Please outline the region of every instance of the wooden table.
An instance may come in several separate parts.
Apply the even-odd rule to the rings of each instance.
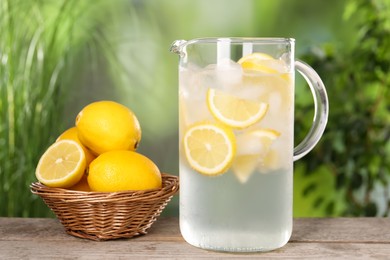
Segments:
[[[126,239],[98,242],[77,238],[66,234],[57,219],[10,218],[0,218],[0,259],[148,259],[152,258],[173,259],[192,259],[231,258],[235,259],[250,258],[265,258],[302,259],[306,258],[319,259],[390,259],[390,218],[312,218],[294,219],[294,230],[290,242],[284,247],[274,251],[262,253],[235,254],[209,251],[196,248],[186,243],[180,235],[177,218],[167,218],[161,217],[151,228],[148,234],[130,239]]]

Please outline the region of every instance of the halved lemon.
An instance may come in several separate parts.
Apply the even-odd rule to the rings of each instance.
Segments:
[[[36,176],[39,181],[45,185],[51,187],[69,188],[79,182],[83,175],[86,168],[86,159],[82,146],[75,141],[71,140],[60,140],[51,145],[45,152],[39,160],[36,170]]]
[[[200,123],[192,126],[185,132],[183,141],[184,143],[184,149],[186,157],[190,166],[201,174],[210,175],[217,175],[222,174],[228,170],[232,164],[236,149],[235,137],[233,132],[230,128],[218,123]]]
[[[210,111],[215,118],[219,121],[231,127],[242,129],[250,126],[260,121],[266,114],[268,110],[269,104],[265,103],[247,99],[243,99],[216,89],[210,88],[207,93],[207,104]]]
[[[81,145],[85,154],[87,165],[88,165],[97,157],[93,155],[91,151],[86,148],[80,141],[78,137],[78,132],[76,127],[71,127],[62,133],[56,140],[56,141],[65,140],[71,140],[75,141]]]
[[[256,169],[258,165],[266,167],[270,164],[272,164],[275,156],[275,150],[270,158],[269,156],[271,144],[281,135],[278,131],[271,129],[256,129],[245,132],[237,137],[237,154],[232,166],[233,172],[237,178],[241,183],[246,183]]]

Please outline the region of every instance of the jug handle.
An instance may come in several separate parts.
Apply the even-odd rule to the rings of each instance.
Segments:
[[[324,85],[321,79],[314,69],[307,64],[301,61],[297,60],[295,63],[295,69],[304,77],[308,84],[311,90],[314,101],[315,108],[313,122],[311,128],[305,138],[294,148],[294,152],[293,159],[295,161],[300,159],[312,150],[318,142],[323,134],[327,123],[329,111],[329,106],[327,93]]]

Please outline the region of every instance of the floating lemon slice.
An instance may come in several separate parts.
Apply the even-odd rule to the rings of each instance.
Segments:
[[[184,136],[184,149],[186,157],[191,167],[200,173],[207,175],[218,175],[227,171],[232,164],[236,149],[235,137],[233,131],[227,127],[217,123],[203,123],[194,125],[187,130]]]
[[[281,135],[278,131],[271,129],[255,129],[242,134],[237,137],[237,155],[232,166],[233,172],[237,178],[241,183],[246,183],[256,169],[256,167],[260,164],[266,167],[270,164],[272,164],[275,156],[274,151],[271,158],[269,155],[271,144]],[[267,165],[264,164],[265,159]]]
[[[285,61],[281,59],[275,59],[268,54],[256,52],[243,57],[237,62],[241,64],[244,71],[243,78],[242,76],[243,84],[249,89],[253,89],[254,92],[258,91],[257,99],[261,101],[265,101],[272,106],[270,113],[274,113],[280,109],[286,110],[291,109],[293,101],[293,85],[294,77]],[[256,94],[253,95],[256,99]]]
[[[221,122],[229,126],[236,128],[242,129],[250,126],[258,122],[265,116],[267,112],[269,107],[267,103],[260,102],[252,100],[239,98],[235,96],[226,93],[222,91],[210,88],[207,93],[207,104],[210,111],[215,118]]]
[[[273,129],[254,129],[247,132],[241,135],[238,141],[239,145],[238,149],[243,150],[239,153],[246,154],[264,154],[268,152],[271,145],[281,134],[277,131]],[[252,146],[252,150],[244,150],[249,148],[248,147],[244,147],[250,145]]]
[[[277,73],[279,72],[275,69],[270,67],[263,61],[269,61],[275,59],[273,57],[269,55],[264,53],[260,53],[256,52],[257,53],[252,53],[241,58],[237,63],[241,65],[244,70],[251,70],[258,71],[266,73]]]
[[[241,64],[242,68],[246,71],[245,76],[258,76],[258,71],[262,74],[278,74],[276,75],[285,81],[291,82],[291,76],[288,72],[287,66],[284,60],[274,58],[268,54],[256,52],[245,56],[240,59],[237,63]]]
[[[68,188],[74,185],[80,181],[86,168],[86,159],[82,146],[75,141],[71,140],[60,140],[51,145],[45,152],[39,160],[36,170],[36,176],[39,181],[45,185],[51,187],[55,187]]]
[[[236,157],[233,164],[232,165],[232,170],[235,175],[240,182],[242,183],[246,183],[253,173],[256,168],[258,164],[260,159],[258,155],[241,155]]]

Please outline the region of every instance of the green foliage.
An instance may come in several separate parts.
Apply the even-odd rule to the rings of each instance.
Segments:
[[[307,176],[317,174],[327,174],[333,178],[334,182],[333,191],[329,190],[316,193],[317,205],[327,209],[325,214],[329,215],[340,214],[346,216],[388,216],[390,212],[390,113],[390,77],[389,73],[390,63],[390,2],[385,0],[356,0],[348,3],[344,17],[349,19],[353,18],[357,20],[357,25],[360,30],[355,43],[351,49],[346,49],[336,43],[328,43],[319,48],[313,48],[303,57],[321,76],[327,88],[330,102],[330,114],[327,128],[322,140],[315,149],[301,163]],[[311,184],[314,191],[322,184],[320,177],[306,186],[303,190],[308,190]],[[305,127],[304,114],[298,114],[297,119],[297,127]],[[311,106],[303,106],[296,111],[304,111]],[[344,202],[340,201],[340,195],[344,198]]]
[[[77,90],[71,83],[78,68],[79,56],[80,51],[88,46],[91,50],[96,50],[93,44],[95,38],[93,33],[103,20],[98,21],[95,7],[100,6],[99,10],[104,10],[101,6],[102,1],[96,1],[93,6],[87,1],[70,0],[56,1],[46,1],[2,0],[0,4],[0,141],[0,216],[48,216],[52,215],[40,199],[29,192],[29,186],[35,179],[35,167],[40,156],[48,146],[64,128],[63,111],[70,93]]]

